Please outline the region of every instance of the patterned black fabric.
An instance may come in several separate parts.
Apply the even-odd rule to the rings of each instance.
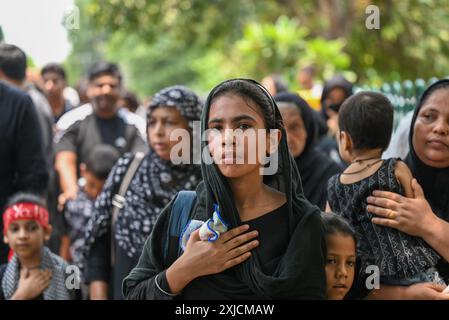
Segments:
[[[149,117],[153,111],[157,108],[162,107],[174,107],[188,120],[188,124],[189,128],[193,130],[193,121],[198,121],[201,115],[202,103],[197,95],[187,87],[179,85],[168,87],[163,89],[157,93],[152,97],[151,102],[148,108],[147,117]]]
[[[118,244],[132,258],[138,258],[140,254],[146,239],[150,234],[160,212],[180,190],[190,190],[195,188],[201,179],[200,166],[188,165],[172,165],[169,161],[165,161],[159,158],[156,153],[150,152],[145,157],[135,175],[125,195],[125,204],[118,217],[115,236]],[[96,200],[94,213],[87,226],[86,242],[86,250],[89,251],[93,242],[107,231],[110,227],[112,211],[112,198],[116,193],[121,182],[133,157],[133,154],[126,154],[116,164],[106,182],[102,192]]]
[[[364,273],[366,266],[374,264],[379,267],[381,276],[402,279],[407,279],[436,265],[440,257],[420,238],[411,236],[392,228],[385,227],[374,224],[370,220],[375,216],[366,210],[367,203],[366,199],[375,190],[384,190],[404,194],[403,190],[394,173],[395,167],[398,159],[389,159],[384,161],[380,168],[371,176],[351,184],[344,184],[340,182],[340,174],[333,176],[328,182],[328,195],[330,207],[335,213],[340,214],[349,221],[356,231],[358,240],[357,253],[364,263],[360,271]]]
[[[94,205],[94,201],[88,198],[87,194],[82,190],[80,190],[77,195],[76,199],[67,201],[64,211],[64,217],[69,230],[67,230],[71,241],[70,253],[74,264],[80,266],[82,261],[82,253],[85,247],[85,240],[84,235],[86,227],[92,215]]]

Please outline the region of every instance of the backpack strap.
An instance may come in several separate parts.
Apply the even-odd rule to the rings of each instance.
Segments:
[[[168,258],[174,258],[170,257],[170,253],[175,249],[174,246],[177,245],[177,255],[175,259],[180,256],[181,250],[178,240],[182,233],[186,227],[190,219],[191,212],[197,197],[195,191],[180,191],[177,196],[172,206],[171,213],[167,229],[168,231],[165,236],[163,255],[164,253],[164,261],[169,261]]]
[[[134,144],[135,139],[137,139],[138,135],[138,129],[133,125],[125,122],[124,136],[126,140],[127,144],[125,150],[126,148],[127,152],[131,152]]]
[[[112,203],[113,207],[111,221],[111,265],[113,266],[115,262],[115,240],[114,242],[115,234],[115,227],[117,219],[121,209],[123,208],[125,200],[125,194],[128,189],[131,182],[136,172],[145,156],[145,154],[141,152],[137,152],[128,168],[124,177],[120,185],[118,193],[113,196]]]

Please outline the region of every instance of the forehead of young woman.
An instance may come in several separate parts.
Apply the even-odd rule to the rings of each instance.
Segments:
[[[273,129],[278,127],[277,119],[275,107],[272,102],[268,92],[264,92],[263,87],[255,82],[253,83],[249,81],[239,80],[235,80],[226,82],[216,88],[209,97],[206,107],[207,117],[206,121],[209,122],[211,106],[216,104],[219,99],[224,96],[230,97],[231,96],[239,98],[233,101],[234,104],[238,103],[242,106],[241,113],[245,113],[245,111],[252,110],[252,114],[257,114],[263,119],[266,129]],[[220,107],[225,108],[231,104],[221,103]],[[231,102],[228,98],[227,102]]]
[[[241,121],[247,121],[252,122],[253,127],[266,127],[266,123],[261,108],[253,101],[248,98],[232,93],[228,93],[219,96],[213,100],[209,112],[208,124],[230,122],[238,124]]]

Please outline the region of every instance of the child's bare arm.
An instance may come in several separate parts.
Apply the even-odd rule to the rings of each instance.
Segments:
[[[327,213],[331,213],[332,211],[330,207],[328,200],[326,203],[325,212]]]
[[[94,281],[90,284],[89,288],[90,298],[92,300],[107,300],[108,298],[108,283],[104,281]]]
[[[412,188],[411,183],[413,176],[410,170],[406,164],[402,161],[398,161],[396,165],[395,171],[395,175],[398,181],[403,188],[405,193],[405,196],[409,198],[413,198],[414,197],[414,193]]]
[[[65,234],[66,235],[61,236],[60,241],[60,247],[59,254],[64,260],[68,262],[72,262],[72,257],[70,252],[71,242],[70,238],[69,236]]]

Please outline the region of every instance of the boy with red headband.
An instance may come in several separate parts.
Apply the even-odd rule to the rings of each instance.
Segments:
[[[49,215],[44,202],[41,198],[33,194],[25,193],[19,193],[11,198],[3,214],[4,233],[4,242],[8,244],[11,250],[9,263],[0,266],[0,300],[29,300],[33,299],[42,300],[66,300],[78,298],[79,294],[76,284],[67,280],[70,275],[70,269],[64,260],[51,252],[44,244],[50,237],[52,228],[49,222]]]

